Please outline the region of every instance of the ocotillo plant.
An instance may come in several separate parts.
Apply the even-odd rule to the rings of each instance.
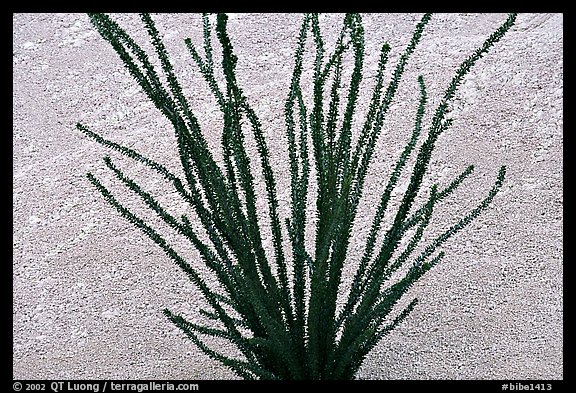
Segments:
[[[334,50],[327,55],[318,15],[304,15],[298,38],[291,82],[285,104],[285,115],[290,175],[290,212],[284,223],[280,221],[277,185],[263,126],[238,81],[236,73],[237,58],[227,28],[227,15],[218,14],[214,28],[208,15],[203,15],[203,53],[187,38],[185,44],[223,114],[222,135],[222,162],[216,160],[202,132],[199,121],[185,96],[157,27],[149,14],[140,15],[162,70],[152,65],[147,52],[107,14],[88,14],[94,27],[113,47],[136,82],[174,128],[178,156],[184,179],[133,149],[107,139],[78,123],[77,128],[92,139],[155,170],[190,206],[194,216],[175,217],[107,157],[103,159],[116,178],[197,249],[202,261],[187,261],[148,223],[125,206],[91,173],[86,174],[90,182],[118,212],[152,239],[187,275],[202,294],[210,308],[198,310],[209,323],[204,325],[186,320],[183,316],[165,308],[164,314],[208,356],[221,362],[241,377],[252,379],[353,379],[367,354],[416,307],[415,298],[400,313],[393,313],[399,300],[417,280],[445,256],[438,248],[488,207],[504,181],[506,167],[502,166],[493,186],[474,209],[424,245],[423,234],[430,222],[436,205],[456,190],[475,168],[471,165],[443,187],[437,184],[424,191],[424,203],[417,200],[439,135],[452,126],[448,108],[461,81],[474,65],[514,24],[516,15],[512,14],[456,70],[427,127],[422,124],[428,99],[423,76],[418,77],[419,101],[412,130],[386,181],[360,258],[353,260],[349,255],[349,247],[354,238],[353,228],[375,147],[407,64],[432,16],[426,13],[416,25],[412,38],[398,60],[386,87],[384,72],[391,46],[382,44],[368,109],[362,122],[357,119],[357,104],[361,91],[365,47],[362,20],[359,14],[346,14]],[[384,218],[401,175],[415,154],[408,182],[389,223]],[[307,101],[302,78],[306,47],[314,48],[312,98]],[[237,358],[207,345],[206,338],[226,339],[239,350]],[[271,228],[273,257],[266,255],[261,227],[267,220]],[[357,267],[349,290],[343,294],[342,271],[347,264]],[[215,33],[221,50],[221,77],[216,76],[212,41]],[[265,196],[255,191],[255,171],[259,168],[263,173]],[[348,83],[344,82],[344,54],[352,55],[353,65]],[[248,156],[245,137],[250,132],[256,143],[257,156]],[[312,220],[316,229],[312,241],[306,239],[305,230]],[[266,198],[267,214],[257,210],[258,198]],[[198,273],[199,262],[210,268],[211,278]],[[306,214],[309,203],[315,203],[314,221]],[[199,234],[190,220],[197,220],[207,232]],[[311,182],[316,188],[315,201],[309,201]],[[208,285],[207,280],[219,283],[217,290]],[[339,307],[337,297],[345,298]]]

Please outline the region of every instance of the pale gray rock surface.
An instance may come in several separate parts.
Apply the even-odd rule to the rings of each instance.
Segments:
[[[111,139],[130,146],[178,171],[172,128],[137,87],[110,46],[100,37],[85,14],[14,14],[13,31],[13,379],[207,379],[234,378],[233,374],[201,353],[160,312],[166,307],[196,318],[202,304],[197,290],[159,248],[117,214],[89,184],[84,173],[91,171],[140,214],[159,222],[115,181],[100,158],[107,154],[177,214],[187,210],[160,178],[81,135],[74,126],[78,121]],[[367,358],[357,378],[365,379],[563,379],[563,111],[563,16],[559,14],[519,14],[516,25],[467,76],[453,103],[454,126],[440,138],[425,183],[445,185],[469,164],[477,166],[474,174],[435,214],[431,235],[447,227],[484,197],[494,181],[500,165],[508,165],[507,181],[489,209],[443,247],[447,257],[407,294],[405,302],[417,296],[421,302],[405,322],[385,338]],[[417,75],[423,74],[429,90],[428,122],[457,65],[506,19],[504,14],[435,14],[408,66],[380,139],[350,251],[351,259],[361,252],[383,179],[410,133],[418,99]],[[232,14],[228,29],[239,59],[237,77],[265,127],[280,192],[281,214],[288,214],[289,182],[283,112],[301,14]],[[203,38],[200,15],[153,15],[210,145],[219,152],[221,115],[188,55],[183,40],[189,36],[199,46]],[[392,45],[391,65],[405,48],[420,14],[365,14],[363,18],[366,35],[366,57],[360,114],[365,112],[380,45],[386,40]],[[320,19],[329,49],[338,34],[341,15],[327,14]],[[113,16],[149,49],[139,18],[127,14]],[[199,266],[198,254],[169,231],[162,232]]]

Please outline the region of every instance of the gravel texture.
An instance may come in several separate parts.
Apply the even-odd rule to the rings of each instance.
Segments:
[[[202,302],[197,291],[162,251],[110,208],[84,176],[90,170],[137,212],[148,218],[193,261],[199,255],[166,229],[114,180],[100,158],[109,153],[121,167],[177,214],[186,211],[160,178],[81,135],[73,126],[80,121],[110,139],[128,145],[176,170],[175,141],[170,126],[137,87],[110,46],[96,33],[85,14],[14,14],[13,28],[13,378],[82,379],[211,379],[234,378],[233,374],[201,353],[160,312],[166,307],[197,319]],[[562,242],[563,210],[563,14],[520,14],[513,29],[474,68],[458,91],[453,107],[454,126],[439,139],[425,183],[445,185],[470,163],[477,169],[456,194],[437,209],[428,239],[476,205],[492,186],[500,165],[508,165],[506,184],[489,209],[445,245],[446,258],[411,289],[404,300],[421,299],[413,313],[368,356],[357,378],[366,379],[563,379],[563,246]],[[381,187],[379,181],[386,175],[410,132],[418,100],[417,75],[422,74],[428,86],[427,122],[459,63],[505,20],[505,14],[435,14],[408,66],[380,138],[350,249],[351,260],[359,255]],[[279,185],[282,215],[288,214],[289,184],[283,112],[301,14],[232,14],[229,21],[229,32],[239,58],[238,78],[264,126]],[[202,41],[202,24],[199,15],[154,15],[210,145],[218,152],[221,116],[186,52],[183,38],[190,37],[199,46]],[[360,114],[365,112],[380,45],[386,40],[392,45],[391,65],[405,48],[420,14],[365,14],[363,18],[366,35],[366,58]],[[328,13],[320,19],[329,49],[336,39],[342,16]],[[145,47],[150,48],[137,15],[114,15]],[[354,271],[346,269],[344,289]]]

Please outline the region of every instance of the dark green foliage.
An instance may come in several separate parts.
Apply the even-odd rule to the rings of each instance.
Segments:
[[[218,15],[214,31],[222,50],[223,88],[217,83],[213,59],[213,29],[207,15],[203,15],[204,38],[202,55],[189,38],[184,42],[223,113],[222,145],[223,163],[216,163],[173,70],[168,54],[150,15],[141,17],[162,68],[164,83],[144,50],[119,26],[104,14],[90,14],[91,21],[101,35],[110,43],[153,104],[172,123],[185,180],[179,178],[162,165],[129,148],[105,139],[79,123],[76,128],[96,141],[151,168],[168,181],[193,210],[208,236],[198,235],[187,216],[175,217],[168,213],[155,198],[122,172],[108,156],[104,163],[121,182],[164,221],[191,242],[220,285],[221,293],[209,287],[194,265],[182,258],[155,229],[120,203],[92,173],[87,177],[109,203],[159,245],[199,289],[211,308],[198,310],[212,325],[195,324],[166,309],[163,313],[207,355],[223,363],[243,378],[286,379],[353,379],[364,358],[383,336],[404,320],[417,304],[416,298],[395,316],[390,314],[408,288],[445,255],[435,250],[487,208],[504,181],[505,167],[501,168],[493,188],[478,206],[414,254],[433,215],[434,208],[474,172],[472,164],[447,186],[433,185],[423,205],[414,207],[438,137],[453,124],[446,113],[457,88],[470,69],[512,26],[516,17],[513,13],[456,71],[424,134],[423,120],[428,100],[424,78],[418,77],[420,97],[411,136],[397,160],[381,195],[360,260],[352,262],[347,254],[366,177],[384,121],[408,61],[419,42],[431,15],[425,14],[416,27],[410,43],[400,57],[385,89],[384,73],[390,48],[386,43],[382,46],[369,108],[358,135],[358,142],[352,147],[353,122],[363,74],[364,32],[360,14],[346,14],[334,51],[327,56],[317,15],[305,15],[299,34],[290,89],[285,104],[292,209],[283,229],[278,214],[277,188],[266,140],[259,120],[235,78],[237,59],[226,27],[227,15]],[[416,155],[407,186],[391,222],[383,227],[384,216],[399,179],[412,155]],[[315,49],[311,106],[305,102],[301,79],[306,44],[310,39]],[[312,165],[315,170],[317,187],[314,250],[305,242]],[[254,188],[254,165],[257,161],[264,176],[268,218],[256,209],[258,196]],[[241,352],[242,359],[232,358],[205,344],[205,337],[225,338]],[[343,269],[349,262],[358,266],[341,310],[337,308]],[[271,226],[273,258],[266,257],[260,226],[266,218]],[[339,95],[344,85],[343,60],[347,51],[354,58],[346,96]],[[245,133],[251,133],[256,143],[258,157],[247,157]],[[400,279],[391,278],[402,271]]]

